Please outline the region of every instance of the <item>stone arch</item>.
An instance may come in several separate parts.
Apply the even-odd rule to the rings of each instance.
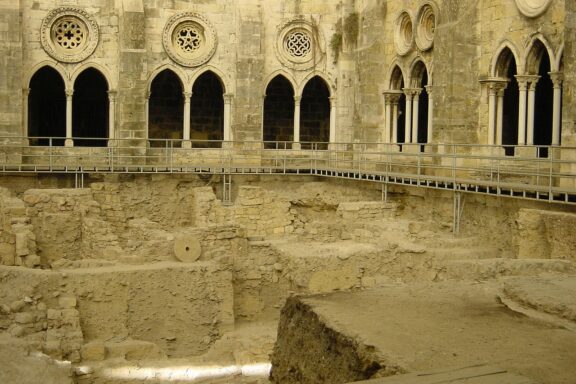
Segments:
[[[195,83],[198,78],[207,72],[211,72],[218,77],[222,86],[224,94],[228,93],[232,93],[232,88],[231,83],[225,73],[213,66],[207,65],[208,66],[203,66],[200,70],[196,72],[190,77],[190,81],[185,85],[185,90],[191,90]]]
[[[535,86],[531,86],[535,91],[534,123],[533,132],[533,137],[529,137],[532,133],[528,132],[527,144],[547,146],[552,144],[553,108],[554,88],[550,73],[555,63],[555,59],[550,46],[546,40],[541,36],[536,36],[531,41],[528,52],[526,56],[526,72],[531,75],[537,75],[538,79]],[[538,150],[538,155],[543,157],[547,156],[547,149]]]
[[[263,107],[263,122],[262,133],[264,142],[264,147],[270,149],[279,148],[283,148],[288,145],[278,146],[277,142],[289,142],[294,140],[294,121],[295,101],[294,96],[295,90],[294,85],[283,73],[278,73],[273,78],[268,81],[264,94]]]
[[[508,72],[509,65],[512,61],[516,64],[517,73],[521,73],[520,68],[518,66],[520,62],[518,61],[519,56],[518,51],[514,44],[508,41],[503,41],[505,42],[501,43],[492,59],[491,66],[491,76],[505,78]]]
[[[151,146],[163,147],[168,144],[162,140],[179,140],[172,143],[178,147],[183,136],[184,91],[182,77],[170,67],[166,66],[161,70],[154,71],[154,76],[149,83],[148,118],[148,136]]]
[[[109,83],[104,74],[93,66],[85,66],[82,71],[77,72],[73,78],[74,93],[72,97],[72,136],[77,139],[74,143],[75,146],[107,146],[107,140],[96,140],[108,138],[109,128],[109,106],[108,99]]]
[[[557,71],[562,72],[564,68],[563,69],[564,62],[563,64],[564,47],[564,43],[562,43],[558,49],[557,52],[556,56],[554,58],[552,67],[552,71]]]
[[[418,100],[417,107],[414,100],[414,108],[412,112],[418,114],[417,119],[417,124],[412,125],[412,129],[416,131],[416,143],[427,143],[429,139],[428,134],[429,95],[426,87],[429,85],[429,73],[426,65],[422,59],[416,59],[413,64],[411,70],[411,87],[418,90],[419,94],[413,97]]]
[[[225,85],[221,77],[212,70],[208,69],[202,71],[199,75],[194,77],[192,88],[190,119],[191,139],[204,141],[203,143],[193,144],[197,147],[221,147],[221,142],[224,138],[224,95],[226,91]]]
[[[422,58],[417,57],[413,62],[410,68],[410,82],[412,87],[417,88],[421,86],[422,81],[423,77],[429,78],[429,73],[428,68],[426,64]],[[429,85],[427,81],[425,85]]]
[[[171,64],[164,64],[153,71],[150,75],[148,79],[147,92],[150,94],[152,91],[151,86],[152,88],[152,83],[156,78],[159,74],[166,70],[169,70],[175,74],[179,80],[181,86],[183,90],[188,89],[186,79],[187,77],[183,71],[178,67]]]
[[[326,85],[329,92],[329,97],[332,97],[333,92],[336,88],[334,83],[331,78],[322,72],[318,71],[313,71],[303,78],[299,85],[295,90],[295,96],[302,96],[305,88],[308,84],[311,79],[317,77],[323,80]]]
[[[301,92],[300,111],[300,138],[303,143],[328,143],[330,139],[330,121],[331,107],[330,96],[331,98],[330,86],[323,76],[317,75],[308,78]],[[325,144],[321,144],[318,148],[324,148]],[[306,144],[303,144],[302,148],[307,149]]]
[[[405,80],[405,76],[403,71],[401,67],[397,62],[391,68],[388,76],[389,82],[389,89],[396,90],[401,90],[406,84]]]
[[[70,89],[71,87],[70,75],[59,63],[55,61],[45,60],[33,66],[27,73],[24,80],[25,87],[29,87],[33,76],[41,69],[45,67],[49,67],[59,73],[63,81],[64,81],[65,89]]]
[[[293,76],[289,73],[285,71],[280,69],[273,72],[266,77],[263,83],[262,95],[266,96],[266,88],[267,90],[269,84],[272,80],[278,76],[282,76],[283,77],[288,81],[289,81],[295,94],[296,91],[298,87],[297,83]]]
[[[83,64],[72,72],[70,76],[70,81],[72,85],[74,85],[78,76],[82,73],[87,69],[92,68],[98,71],[103,77],[106,81],[108,90],[116,89],[116,82],[112,80],[112,78],[108,69],[97,63],[89,62]]]
[[[540,34],[533,36],[527,45],[528,49],[524,58],[524,69],[527,74],[537,74],[539,69],[540,63],[542,59],[545,54],[547,55],[551,65],[554,65],[553,59],[555,58],[552,47],[545,37]]]
[[[27,105],[27,136],[32,137],[57,137],[58,139],[53,140],[47,139],[30,139],[30,145],[64,145],[64,139],[66,136],[66,83],[61,72],[52,65],[46,64],[37,69],[28,81],[29,90]]]

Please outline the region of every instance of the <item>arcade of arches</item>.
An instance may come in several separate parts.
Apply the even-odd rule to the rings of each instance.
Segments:
[[[31,79],[28,103],[28,134],[33,145],[106,146],[106,138],[112,138],[108,133],[115,117],[109,112],[115,110],[110,106],[115,100],[112,92],[108,91],[107,81],[97,69],[88,68],[77,77],[73,90],[67,90],[60,74],[53,68],[46,66],[37,71]],[[226,94],[221,79],[211,71],[206,71],[195,80],[191,90],[185,90],[182,82],[174,71],[165,68],[152,79],[148,96],[148,138],[151,147],[166,147],[166,140],[174,141],[170,144],[177,147],[185,146],[206,147],[220,147],[223,140],[230,135],[229,128],[231,96]],[[263,117],[263,139],[267,148],[278,148],[278,143],[303,142],[302,149],[312,149],[310,143],[318,143],[317,149],[328,148],[321,144],[330,142],[335,126],[334,106],[329,87],[321,77],[315,76],[306,82],[301,95],[295,95],[292,85],[284,76],[278,75],[269,82],[264,100]],[[43,137],[56,137],[50,143]]]
[[[525,73],[518,73],[519,64],[515,55],[509,47],[504,47],[498,54],[495,66],[495,77],[486,81],[489,89],[489,111],[488,144],[503,145],[506,155],[511,156],[522,146],[536,146],[536,155],[540,157],[548,157],[548,148],[537,146],[557,146],[561,144],[561,114],[562,80],[561,72],[553,72],[551,64],[551,60],[546,47],[540,40],[536,39],[530,48],[528,57],[525,67]],[[562,56],[559,63],[562,67]]]

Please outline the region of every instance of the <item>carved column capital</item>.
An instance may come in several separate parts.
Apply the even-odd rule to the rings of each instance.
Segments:
[[[556,88],[561,88],[562,84],[564,80],[564,77],[562,72],[549,72],[549,75],[553,83],[553,87]]]

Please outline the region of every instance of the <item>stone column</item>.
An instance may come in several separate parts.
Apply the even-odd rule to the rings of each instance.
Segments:
[[[497,92],[495,84],[489,84],[489,113],[488,134],[488,138],[487,145],[495,145],[495,133],[496,111],[496,94]]]
[[[398,141],[398,111],[398,104],[399,100],[395,99],[391,100],[392,106],[392,143],[397,143]]]
[[[191,100],[192,92],[183,92],[184,106],[184,110],[183,133],[183,137],[182,148],[191,148],[190,134],[191,126],[190,128],[191,106]]]
[[[496,91],[497,101],[497,110],[496,114],[497,118],[496,123],[496,142],[499,146],[503,144],[502,135],[503,137],[503,123],[504,97],[504,93],[505,87],[501,87]]]
[[[516,76],[519,88],[519,104],[518,127],[518,145],[526,145],[526,105],[527,99],[528,79],[524,76],[520,76]]]
[[[433,140],[433,114],[434,110],[433,97],[433,87],[430,85],[426,85],[426,89],[428,96],[428,105],[427,138],[427,142],[432,144]]]
[[[231,129],[231,107],[233,96],[232,94],[227,93],[223,95],[224,101],[224,127],[223,138],[225,142],[233,141],[233,137]]]
[[[294,130],[293,149],[300,149],[300,112],[301,100],[301,96],[294,96],[295,105],[294,118]]]
[[[108,145],[114,145],[116,136],[115,129],[116,104],[117,90],[108,90],[109,106],[109,124]]]
[[[406,109],[405,124],[405,128],[404,143],[410,143],[411,139],[411,134],[412,112],[412,99],[413,93],[411,89],[404,89],[404,93],[406,98]]]
[[[556,146],[560,145],[560,137],[561,115],[562,92],[563,74],[559,72],[549,72],[550,77],[553,83],[553,114],[552,137],[552,145]]]
[[[151,91],[147,91],[146,95],[145,106],[145,129],[146,127],[145,138],[148,139],[149,139],[149,108],[151,93]]]
[[[329,142],[331,143],[335,143],[336,141],[336,125],[337,103],[337,98],[333,96],[329,98],[330,104],[330,121]]]
[[[413,99],[412,118],[412,122],[411,143],[418,143],[418,139],[419,117],[419,97],[422,90],[420,89],[415,89],[413,92]]]
[[[539,77],[534,77],[530,84],[528,91],[528,112],[527,110],[528,115],[526,144],[529,145],[534,145],[534,125],[535,99],[536,85],[538,81]]]
[[[72,119],[73,97],[74,89],[66,89],[65,94],[66,92],[66,134],[65,147],[71,147],[74,145],[72,137],[73,130],[72,129]]]
[[[392,114],[392,106],[390,98],[385,93],[384,96],[384,101],[385,103],[384,118],[385,123],[383,137],[382,143],[390,143],[391,132]]]
[[[22,93],[22,107],[23,111],[22,122],[22,129],[21,133],[22,137],[22,145],[29,145],[29,134],[28,129],[29,131],[28,123],[29,119],[28,114],[29,113],[28,104],[29,95],[31,90],[30,88],[23,88]]]

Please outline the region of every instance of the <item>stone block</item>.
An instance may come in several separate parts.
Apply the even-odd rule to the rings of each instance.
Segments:
[[[15,322],[21,324],[29,324],[33,323],[36,319],[36,317],[34,313],[30,312],[19,312],[21,313],[16,313],[15,318]]]
[[[75,308],[77,304],[77,299],[74,297],[67,296],[63,296],[58,299],[59,306],[64,309],[71,308]]]
[[[83,360],[94,361],[103,361],[106,357],[106,348],[104,343],[100,341],[94,341],[89,343],[82,346],[81,351],[81,356]]]
[[[16,254],[14,245],[5,243],[0,243],[0,264],[9,266],[13,266],[15,263],[15,258]]]

